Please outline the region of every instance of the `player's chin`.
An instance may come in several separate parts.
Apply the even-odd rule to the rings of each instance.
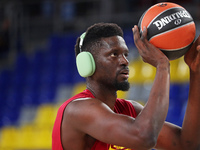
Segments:
[[[117,82],[115,85],[116,89],[119,90],[124,91],[128,91],[130,87],[130,82],[129,84],[128,80],[123,80],[125,81]]]

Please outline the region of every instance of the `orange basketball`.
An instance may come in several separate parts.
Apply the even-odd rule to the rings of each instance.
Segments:
[[[139,21],[138,26],[140,30],[141,33],[142,31],[144,26],[146,26],[148,31],[147,36],[148,41],[151,43],[162,51],[169,59],[169,60],[173,60],[179,58],[185,54],[190,48],[195,38],[196,28],[195,29],[195,24],[192,17],[186,9],[179,5],[174,3],[166,2],[162,2],[164,3],[159,3],[154,5],[144,12]]]

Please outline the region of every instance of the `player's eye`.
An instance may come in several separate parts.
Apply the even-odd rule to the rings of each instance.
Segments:
[[[111,53],[111,57],[117,57],[119,55],[116,53]]]
[[[129,56],[129,53],[125,53],[124,56],[127,57]]]

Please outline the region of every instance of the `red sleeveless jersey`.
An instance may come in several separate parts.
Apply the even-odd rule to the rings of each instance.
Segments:
[[[62,144],[61,141],[61,124],[64,111],[66,106],[72,101],[79,98],[95,98],[92,93],[88,90],[87,89],[82,92],[74,96],[63,103],[58,110],[56,119],[54,125],[52,135],[52,150],[63,150]],[[127,115],[135,118],[136,116],[136,112],[132,104],[129,102],[122,99],[117,99],[114,108],[114,112],[121,114]],[[114,145],[107,144],[97,140],[93,146],[91,150],[132,150],[130,149]]]

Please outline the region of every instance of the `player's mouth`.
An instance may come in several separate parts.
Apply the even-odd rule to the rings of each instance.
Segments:
[[[128,79],[129,77],[129,69],[124,69],[119,72],[120,76],[122,76],[124,78]]]

